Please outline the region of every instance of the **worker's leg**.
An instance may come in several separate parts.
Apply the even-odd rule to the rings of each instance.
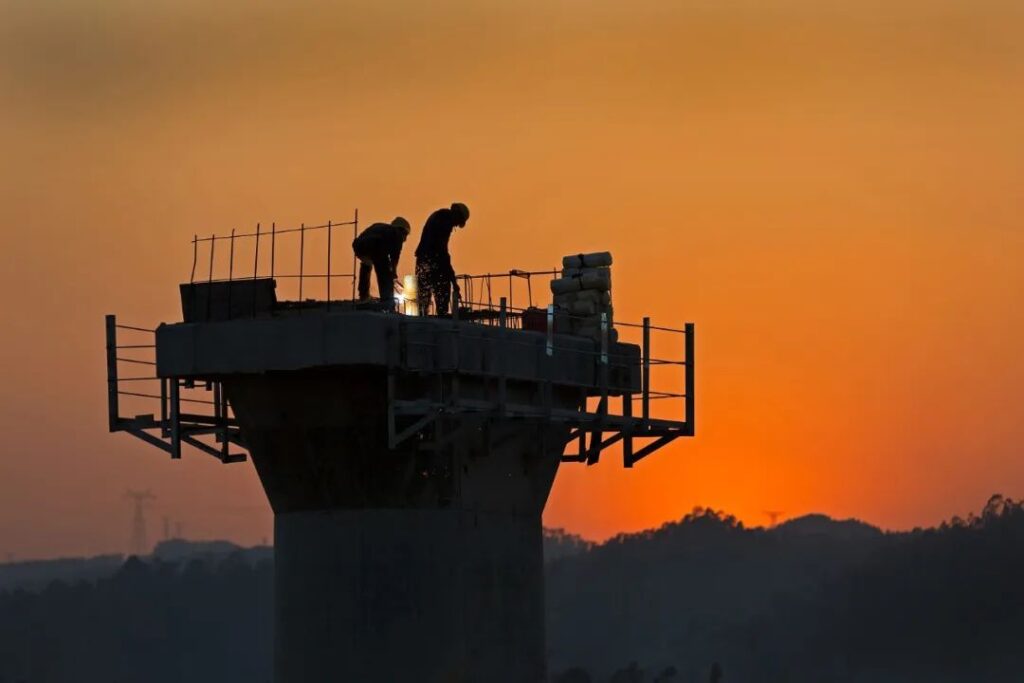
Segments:
[[[391,264],[389,257],[385,254],[375,254],[373,260],[373,267],[376,273],[377,283],[379,296],[382,302],[393,307],[394,303],[394,289]]]
[[[371,261],[365,260],[357,254],[357,258],[360,260],[358,283],[358,295],[359,299],[368,299],[370,291],[370,276],[373,266]]]
[[[417,293],[417,304],[418,314],[424,316],[430,314],[430,305],[432,297],[432,285],[430,277],[430,272],[429,263],[422,259],[417,259],[415,269]]]
[[[432,273],[432,285],[436,302],[437,315],[447,315],[448,311],[451,292],[451,284],[449,278],[442,268],[435,268]]]

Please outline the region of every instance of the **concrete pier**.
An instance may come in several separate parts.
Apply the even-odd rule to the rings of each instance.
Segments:
[[[546,679],[541,515],[573,426],[559,415],[571,415],[584,405],[598,384],[593,341],[558,335],[556,347],[545,334],[443,320],[328,309],[164,325],[157,330],[158,375],[220,381],[275,514],[276,683],[379,682],[540,683]],[[639,390],[637,347],[617,343],[612,350],[611,389]]]

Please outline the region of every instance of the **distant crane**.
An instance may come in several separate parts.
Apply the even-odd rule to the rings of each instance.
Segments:
[[[769,528],[775,527],[779,518],[785,514],[784,512],[780,511],[766,511],[762,512],[769,518]]]
[[[148,502],[157,498],[149,490],[143,491],[128,490],[124,496],[134,502],[134,507],[130,543],[130,552],[137,556],[144,556],[149,550],[145,514],[145,507]]]

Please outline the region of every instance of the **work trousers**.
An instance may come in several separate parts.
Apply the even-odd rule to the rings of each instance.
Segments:
[[[394,271],[388,254],[383,252],[371,251],[362,252],[356,249],[355,254],[360,263],[358,283],[358,295],[360,299],[369,298],[370,290],[370,277],[371,271],[375,271],[376,275],[379,297],[386,304],[394,305],[394,288],[393,283]]]
[[[416,262],[417,298],[418,311],[420,315],[428,315],[432,300],[434,304],[433,315],[447,315],[450,301],[452,281],[451,267],[444,260],[426,257],[419,257]]]

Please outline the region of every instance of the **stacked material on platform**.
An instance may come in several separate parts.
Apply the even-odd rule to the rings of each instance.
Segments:
[[[612,255],[608,252],[570,255],[563,258],[562,277],[551,282],[551,288],[560,323],[555,329],[565,329],[568,333],[601,341],[601,316],[606,313],[609,329],[608,338],[610,343],[617,340],[617,332],[612,328],[611,273]]]

